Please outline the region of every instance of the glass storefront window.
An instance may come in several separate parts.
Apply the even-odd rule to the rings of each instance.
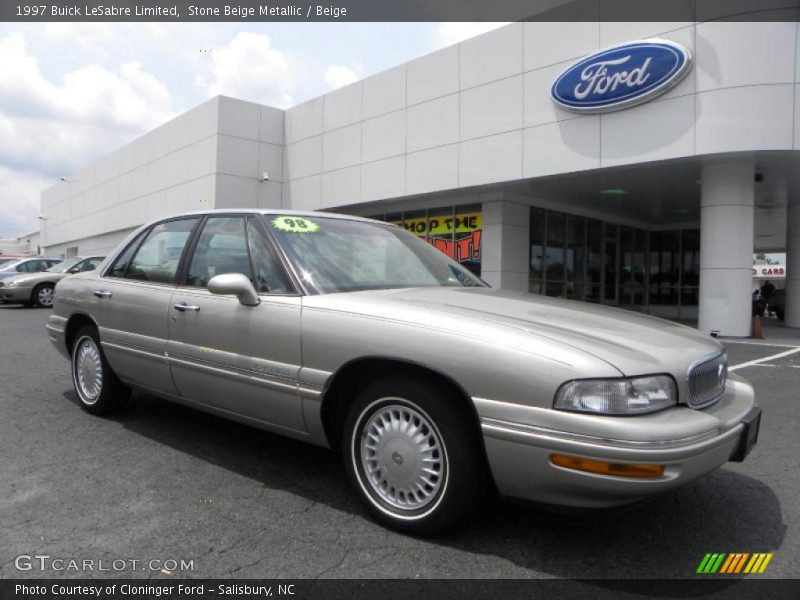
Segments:
[[[599,286],[602,281],[602,241],[603,227],[602,222],[588,218],[587,223],[587,283],[597,286],[592,294],[593,301],[599,301]]]
[[[700,273],[700,234],[699,230],[683,230],[681,243],[682,263],[682,286],[698,286]]]
[[[530,254],[529,291],[532,293],[542,293],[542,283],[544,279],[544,246],[545,212],[543,209],[532,208],[530,212]]]
[[[697,306],[699,280],[699,229],[652,232],[538,208],[530,208],[530,255],[529,292],[615,305],[630,306],[660,305]]]
[[[586,221],[583,217],[567,216],[565,274],[566,282],[565,296],[570,299],[583,300],[586,274],[586,258],[585,225]]]
[[[563,283],[565,279],[565,214],[548,211],[546,218],[546,226],[547,230],[545,254],[545,272],[547,283],[554,282],[559,282]],[[562,293],[555,293],[555,285],[552,294],[548,284],[545,289],[548,295],[561,295],[563,292],[563,286],[560,287]]]
[[[680,231],[660,231],[650,233],[650,247],[649,300],[650,304],[678,304],[677,298],[680,281],[680,262],[679,258],[680,236]]]

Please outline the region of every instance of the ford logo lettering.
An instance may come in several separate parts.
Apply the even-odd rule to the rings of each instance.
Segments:
[[[593,113],[608,112],[630,107],[650,100],[673,88],[691,69],[692,57],[689,50],[675,42],[658,39],[653,39],[626,43],[602,50],[585,58],[563,71],[552,85],[551,94],[553,101],[566,110],[583,113]]]

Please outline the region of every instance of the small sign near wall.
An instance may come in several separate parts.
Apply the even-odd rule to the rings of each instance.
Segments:
[[[769,265],[758,265],[753,267],[753,277],[760,279],[785,279],[786,275],[786,269],[784,265],[780,264],[773,264]]]
[[[569,111],[581,113],[600,113],[625,109],[652,100],[677,85],[692,67],[692,55],[688,49],[675,42],[659,39],[651,39],[625,43],[602,50],[583,59],[564,70],[554,82],[551,88],[551,97],[557,105]]]

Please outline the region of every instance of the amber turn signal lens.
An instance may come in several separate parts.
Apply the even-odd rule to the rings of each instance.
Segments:
[[[555,454],[550,457],[552,464],[565,468],[587,472],[620,477],[647,478],[654,478],[659,477],[665,473],[665,465],[647,464],[614,463],[587,459],[578,457]]]

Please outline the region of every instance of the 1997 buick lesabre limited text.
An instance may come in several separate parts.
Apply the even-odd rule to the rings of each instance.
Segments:
[[[428,534],[443,530],[476,509],[487,492],[552,505],[589,508],[627,504],[671,490],[709,472],[729,460],[742,461],[756,442],[760,419],[750,384],[728,372],[726,352],[715,339],[685,326],[621,310],[491,288],[471,272],[401,227],[365,219],[327,214],[256,211],[215,211],[177,216],[145,225],[123,242],[97,270],[60,280],[47,327],[52,342],[71,362],[74,387],[85,411],[99,415],[122,408],[132,388],[298,439],[341,450],[349,479],[376,519],[402,531]]]

